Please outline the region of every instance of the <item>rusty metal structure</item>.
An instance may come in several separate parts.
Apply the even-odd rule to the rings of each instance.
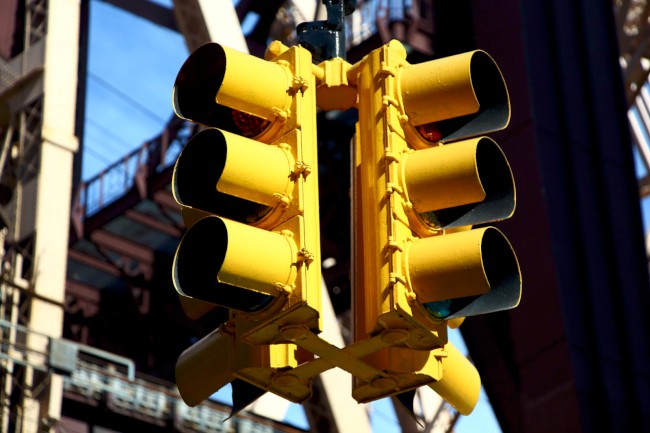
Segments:
[[[65,359],[69,346],[61,339],[65,299],[65,259],[68,243],[69,200],[72,186],[73,156],[78,148],[75,125],[78,32],[65,27],[64,17],[77,22],[79,14],[78,3],[63,0],[21,2],[2,2],[2,21],[0,109],[2,207],[2,266],[0,312],[0,337],[2,341],[2,373],[0,377],[0,428],[4,431],[34,432],[50,428],[58,422],[63,388],[63,376],[52,372],[57,368],[70,368]]]

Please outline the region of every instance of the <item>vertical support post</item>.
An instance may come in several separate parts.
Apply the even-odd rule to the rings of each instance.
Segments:
[[[74,134],[78,54],[78,42],[79,0],[48,0],[47,28],[44,75],[44,92],[41,155],[35,214],[35,229],[36,235],[34,255],[35,259],[34,290],[38,296],[32,296],[29,327],[34,331],[56,338],[62,336],[63,312],[60,305],[64,301],[73,168],[73,157],[79,144]],[[29,423],[27,431],[54,431],[49,420],[58,420],[60,416],[63,386],[62,377],[53,375],[48,378],[41,378],[32,373],[31,382],[32,393],[30,402],[25,401],[26,419],[38,419],[39,423]],[[28,339],[29,350],[42,353],[48,350],[43,340]],[[60,304],[47,302],[41,299],[50,299]]]

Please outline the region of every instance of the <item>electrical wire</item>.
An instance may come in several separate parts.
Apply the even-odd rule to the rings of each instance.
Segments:
[[[87,152],[92,156],[104,163],[108,164],[112,164],[113,161],[111,161],[105,156],[99,153],[94,149],[90,147],[88,147],[83,150]]]
[[[378,410],[375,406],[371,411],[371,416],[376,416],[386,422],[395,424],[396,425],[400,425],[399,420],[396,419],[391,417],[383,412],[384,411]]]
[[[162,118],[151,110],[119,89],[91,71],[88,71],[88,77],[99,84],[103,87],[107,89],[131,104],[140,111],[156,121],[164,123],[167,121]]]
[[[120,152],[124,151],[128,152],[135,148],[135,147],[121,136],[120,136],[99,122],[86,115],[86,124],[96,129],[106,136],[111,138],[125,148],[124,150],[112,149]]]

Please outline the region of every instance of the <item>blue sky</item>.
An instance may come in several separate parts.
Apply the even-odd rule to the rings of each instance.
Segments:
[[[641,207],[644,231],[647,235],[650,224],[650,197],[646,197],[641,200]],[[646,168],[643,163],[638,150],[635,145],[634,150],[635,170],[638,178],[643,178],[648,174]],[[642,121],[636,109],[631,109],[631,115],[635,117],[638,121]],[[645,139],[650,141],[650,138],[646,134]],[[643,129],[642,129],[644,136],[647,132]],[[646,83],[645,86],[650,86],[650,85]]]
[[[162,131],[163,127],[172,114],[171,91],[177,73],[188,53],[181,35],[158,26],[115,7],[97,0],[90,3],[91,24],[85,133],[85,149],[82,166],[82,179],[88,179]],[[470,417],[461,417],[455,428],[456,433],[468,433],[473,432],[492,433],[501,431],[493,415],[486,394],[482,393],[477,407]],[[389,433],[400,431],[392,406],[388,401],[373,402],[372,419],[373,431]],[[304,426],[306,422],[301,406],[294,405],[289,412],[291,421]],[[462,353],[467,352],[458,331],[452,333],[452,340]],[[171,5],[171,1],[159,0],[160,4]]]
[[[173,112],[171,101],[171,91],[177,72],[188,53],[181,34],[165,29],[108,4],[96,0],[91,2],[91,22],[86,109],[85,149],[81,176],[87,180],[106,166],[160,133]]]

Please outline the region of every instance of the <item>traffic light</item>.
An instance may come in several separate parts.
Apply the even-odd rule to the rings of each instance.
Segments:
[[[229,309],[228,320],[181,355],[177,363],[176,380],[181,396],[189,405],[196,405],[228,383],[233,383],[234,412],[241,409],[268,390],[294,401],[303,398],[285,386],[282,390],[273,381],[274,373],[292,368],[308,359],[310,355],[282,337],[280,330],[287,326],[300,326],[314,333],[320,332],[320,301],[321,285],[316,132],[316,110],[315,87],[310,53],[299,47],[289,48],[272,43],[265,60],[210,42],[196,50],[181,67],[173,88],[174,109],[179,117],[207,126],[187,143],[175,165],[172,183],[174,197],[180,205],[188,229],[177,249],[173,264],[174,285],[190,315],[196,317],[217,306]]]
[[[362,403],[393,395],[408,406],[417,387],[428,385],[465,415],[472,411],[478,398],[481,380],[475,368],[448,340],[447,327],[457,327],[465,317],[516,307],[522,294],[519,266],[511,244],[498,229],[483,224],[511,217],[515,206],[515,188],[509,164],[496,142],[481,135],[507,127],[511,110],[506,86],[497,65],[483,50],[414,65],[408,64],[404,47],[394,40],[351,65],[339,58],[312,65],[310,53],[301,47],[287,48],[274,41],[263,60],[214,44],[205,45],[191,55],[180,70],[174,88],[174,109],[179,116],[207,126],[185,146],[174,169],[173,189],[188,229],[174,255],[173,282],[189,315],[195,318],[217,305],[229,310],[228,320],[181,355],[177,365],[177,385],[187,404],[197,404],[227,383],[232,383],[235,413],[268,390],[299,404],[310,397],[312,379],[330,368],[340,367],[354,376],[353,398]],[[355,101],[359,114],[354,154],[354,343],[341,349],[320,338],[320,261],[316,132],[316,94],[320,109],[348,109]]]
[[[515,253],[505,236],[497,228],[477,225],[509,218],[515,208],[515,186],[509,165],[499,146],[483,134],[505,128],[509,122],[510,106],[505,82],[495,62],[486,52],[476,51],[418,64],[408,64],[404,47],[395,40],[369,54],[351,69],[352,81],[357,85],[359,118],[355,144],[354,217],[354,329],[355,344],[375,336],[402,334],[392,345],[362,359],[383,373],[383,379],[370,382],[355,377],[353,395],[357,401],[366,402],[394,394],[407,405],[414,389],[424,385],[431,387],[463,414],[471,412],[476,404],[480,389],[480,378],[473,365],[448,342],[447,324],[455,326],[465,317],[513,308],[520,302],[521,276]]]

